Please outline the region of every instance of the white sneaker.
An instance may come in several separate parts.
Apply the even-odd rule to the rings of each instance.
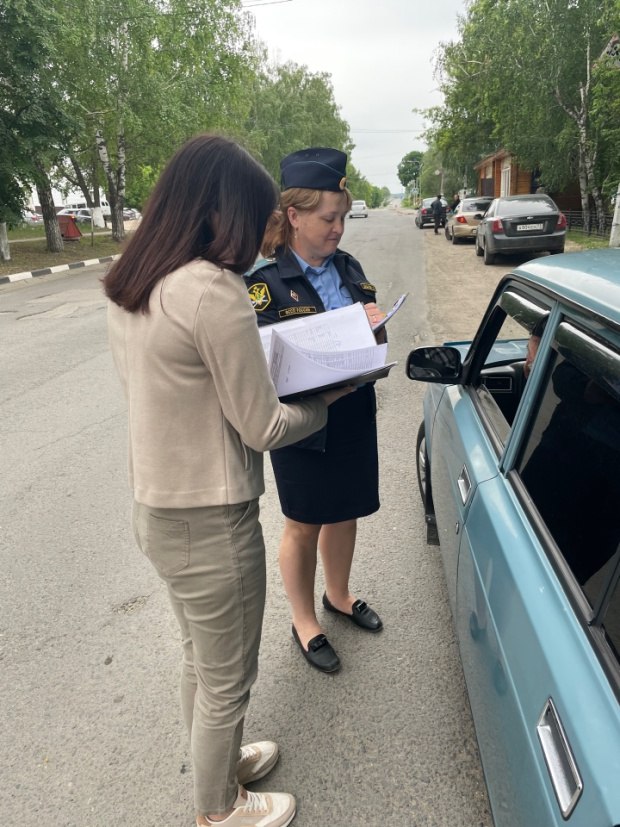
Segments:
[[[269,773],[276,763],[279,757],[279,751],[278,746],[275,742],[269,741],[261,741],[242,746],[241,748],[239,761],[237,767],[237,774],[238,782],[243,785],[259,780]]]
[[[285,793],[257,793],[246,791],[247,799],[243,798],[240,793],[235,803],[233,812],[224,821],[212,821],[205,817],[196,823],[207,825],[225,825],[225,827],[287,827],[294,818],[296,811],[296,803],[294,797]]]

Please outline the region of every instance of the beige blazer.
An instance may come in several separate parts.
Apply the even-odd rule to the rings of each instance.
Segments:
[[[108,331],[113,358],[127,398],[129,426],[129,477],[136,501],[153,507],[180,508],[232,504],[254,499],[264,492],[262,452],[296,442],[326,425],[328,407],[319,396],[294,404],[282,404],[277,398],[262,349],[255,316],[242,277],[198,259],[161,279],[150,294],[150,314],[129,313],[110,301],[108,309]]]

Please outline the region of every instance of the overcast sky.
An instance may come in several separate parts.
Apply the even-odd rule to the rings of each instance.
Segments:
[[[340,106],[342,117],[348,122],[355,147],[351,160],[371,184],[398,192],[402,190],[396,171],[401,158],[412,150],[424,150],[425,146],[418,136],[424,125],[421,117],[411,111],[415,108],[424,109],[442,102],[433,73],[433,55],[439,43],[456,38],[457,15],[465,12],[465,0],[283,0],[243,0],[243,6],[255,16],[257,36],[269,47],[270,57],[280,63],[291,61],[331,75],[336,103]]]

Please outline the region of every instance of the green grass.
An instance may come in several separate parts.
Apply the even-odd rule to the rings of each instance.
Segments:
[[[9,243],[11,260],[7,262],[0,260],[0,276],[29,271],[96,258],[100,258],[121,253],[123,245],[113,240],[109,232],[102,231],[95,234],[91,244],[91,234],[85,231],[80,239],[73,241],[64,240],[64,250],[60,253],[51,253],[46,250],[46,242],[43,228],[27,227],[9,232]]]
[[[605,247],[609,247],[609,239],[587,234],[577,230],[569,230],[567,233],[567,239],[577,244],[584,249],[589,249]]]

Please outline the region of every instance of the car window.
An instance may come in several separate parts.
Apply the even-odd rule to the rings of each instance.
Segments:
[[[499,296],[479,336],[470,365],[467,379],[475,393],[483,420],[495,441],[499,452],[507,440],[525,388],[526,378],[526,359],[531,335],[548,315],[551,308],[543,301],[526,296],[508,286]]]
[[[559,210],[554,203],[549,199],[532,199],[522,198],[524,199],[506,200],[500,201],[499,214],[503,216],[518,216],[528,214],[554,213]]]
[[[620,353],[597,341],[569,323],[562,323],[557,329],[538,402],[517,463],[517,472],[549,532],[563,560],[579,585],[592,610],[594,623],[600,626],[617,657],[620,650],[620,591],[617,583],[620,567],[620,521],[616,518],[620,492]]]
[[[484,213],[491,202],[487,200],[483,201],[472,199],[467,199],[461,203],[460,208],[461,206],[462,211],[471,212],[480,212]]]

